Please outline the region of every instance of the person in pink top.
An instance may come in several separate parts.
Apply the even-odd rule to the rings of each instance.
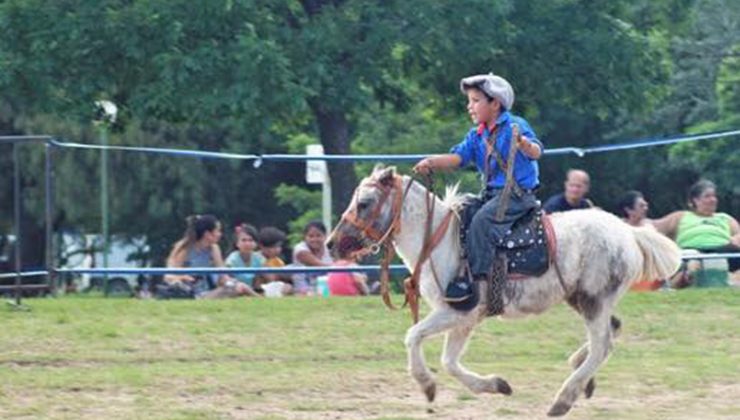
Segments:
[[[330,272],[327,279],[330,296],[351,296],[366,295],[370,292],[367,283],[367,275],[357,272]],[[334,262],[334,266],[346,266],[348,267],[357,266],[355,259],[345,252],[339,251],[339,259]]]

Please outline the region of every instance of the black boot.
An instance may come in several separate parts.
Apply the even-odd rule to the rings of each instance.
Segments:
[[[467,276],[459,276],[448,284],[445,295],[445,300],[453,309],[466,312],[471,310],[476,307],[479,301],[480,294],[479,293],[478,281],[473,281]]]

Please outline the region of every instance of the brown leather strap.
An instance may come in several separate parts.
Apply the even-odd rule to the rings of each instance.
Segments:
[[[392,243],[393,238],[400,230],[400,221],[402,204],[411,188],[413,180],[409,180],[408,184],[401,195],[402,177],[397,177],[393,185],[398,189],[398,193],[392,207],[392,221],[386,233],[382,239],[381,245],[385,250],[384,256],[381,262],[380,281],[382,298],[387,307],[391,309],[396,309],[391,300],[390,295],[389,269],[390,263],[395,255],[395,248]]]
[[[419,279],[421,272],[421,268],[424,262],[430,257],[431,253],[441,241],[448,229],[454,213],[450,210],[437,228],[429,241],[425,241],[411,276],[404,281],[405,297],[405,301],[404,305],[409,305],[414,323],[418,323],[418,297],[420,296],[419,283]],[[444,295],[444,293],[435,272],[434,276],[441,294]]]
[[[395,310],[397,308],[393,304],[390,295],[389,272],[389,265],[395,254],[395,248],[390,244],[386,244],[384,257],[381,262],[380,283],[380,291],[383,301],[388,308]]]
[[[484,188],[487,188],[491,176],[490,159],[492,154],[496,160],[497,164],[497,168],[505,170],[506,166],[505,162],[502,162],[500,157],[495,147],[497,139],[497,134],[499,128],[497,124],[491,131],[488,137],[485,142],[486,148],[486,153],[484,165],[485,165],[484,170],[485,177],[484,184]]]
[[[508,209],[510,196],[514,185],[517,185],[517,181],[513,177],[513,172],[515,165],[515,158],[517,151],[517,146],[516,142],[519,135],[519,130],[517,124],[512,124],[512,133],[507,161],[509,164],[506,168],[506,176],[504,189],[501,193],[496,211],[495,220],[502,221],[507,209]]]
[[[543,212],[542,217],[542,222],[547,238],[550,262],[554,267],[560,284],[564,294],[568,294],[562,274],[557,261],[557,240],[551,220],[552,217]]]
[[[404,285],[405,301],[404,306],[408,305],[412,318],[414,324],[418,323],[419,319],[419,299],[418,282],[415,282],[413,276],[407,277],[404,281]]]

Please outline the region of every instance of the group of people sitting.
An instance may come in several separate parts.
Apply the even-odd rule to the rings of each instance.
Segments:
[[[628,191],[620,200],[617,207],[622,220],[633,226],[654,228],[674,240],[683,250],[695,250],[703,253],[740,252],[740,223],[731,215],[717,211],[718,203],[715,184],[702,179],[691,187],[688,194],[688,209],[673,212],[659,219],[648,219],[649,203],[640,191]],[[187,218],[187,227],[183,238],[174,244],[167,261],[169,268],[250,268],[287,266],[281,257],[286,236],[282,231],[274,227],[265,227],[259,230],[248,224],[239,224],[233,228],[233,249],[224,259],[219,243],[222,237],[222,224],[214,215],[195,215]],[[259,296],[276,297],[290,295],[316,295],[318,283],[324,284],[329,295],[365,295],[369,293],[366,274],[354,272],[332,272],[327,274],[301,273],[292,275],[243,273],[211,275],[169,274],[165,276],[165,294],[174,297],[219,298],[246,296]],[[291,267],[308,267],[351,266],[357,264],[352,255],[343,254],[335,262],[325,244],[327,231],[323,223],[312,220],[303,229],[303,240],[293,248]],[[545,201],[543,208],[546,213],[552,213],[594,207],[594,203],[586,197],[590,188],[589,175],[584,171],[572,168],[567,174],[563,192],[555,195]],[[682,270],[674,279],[644,279],[636,284],[637,289],[657,289],[668,281],[674,287],[685,287],[692,282],[687,270]],[[740,272],[740,258],[728,259],[730,272]]]
[[[245,296],[264,297],[277,297],[289,295],[314,295],[320,278],[326,283],[328,294],[346,296],[368,294],[367,278],[364,274],[351,272],[332,272],[325,275],[299,273],[292,276],[266,273],[205,274],[201,275],[183,274],[168,274],[164,276],[164,284],[159,286],[158,295],[164,298],[224,298]],[[258,231],[254,226],[242,223],[233,228],[233,249],[224,259],[219,243],[223,234],[223,225],[214,215],[194,215],[186,219],[187,226],[183,237],[174,244],[167,260],[167,268],[242,268],[283,267],[287,265],[281,257],[286,236],[282,231],[274,227],[264,227]],[[351,266],[355,263],[349,255],[340,255],[340,260],[334,261],[325,245],[327,231],[322,222],[312,221],[305,226],[302,241],[293,248],[293,267]]]
[[[690,187],[687,199],[688,209],[675,211],[659,219],[648,219],[649,203],[642,193],[634,190],[626,192],[617,205],[617,210],[622,220],[633,226],[640,227],[646,226],[654,228],[675,241],[679,247],[689,254],[693,251],[701,253],[733,253],[740,252],[740,225],[736,219],[727,213],[718,212],[718,201],[715,184],[707,180],[700,180]],[[590,179],[585,171],[574,169],[568,171],[564,185],[564,192],[549,198],[542,207],[549,213],[592,207],[595,205],[586,197],[590,187]],[[635,284],[638,289],[654,289],[660,287],[667,280],[673,287],[680,288],[691,284],[692,280],[690,275],[691,269],[684,269],[672,279],[646,279]],[[727,259],[729,271],[736,277],[740,274],[740,258]]]

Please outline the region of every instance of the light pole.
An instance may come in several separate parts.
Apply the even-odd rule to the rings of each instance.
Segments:
[[[95,101],[95,124],[99,127],[101,144],[104,148],[101,151],[101,228],[103,239],[103,247],[102,251],[103,259],[103,268],[108,268],[109,243],[109,221],[108,217],[109,213],[108,201],[108,150],[105,148],[108,144],[108,137],[110,125],[115,122],[118,110],[117,106],[112,102],[105,100]],[[103,290],[106,297],[108,293],[108,275],[104,274]]]

